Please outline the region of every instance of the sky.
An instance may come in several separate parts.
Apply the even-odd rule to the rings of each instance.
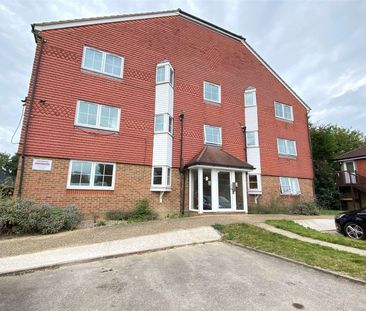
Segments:
[[[0,152],[13,153],[17,151],[20,129],[15,135],[12,144],[11,140],[22,114],[22,101],[27,94],[35,50],[35,44],[30,24],[37,22],[164,10],[180,8],[185,11],[235,33],[245,37],[249,43],[312,109],[310,116],[311,122],[321,124],[334,124],[366,132],[366,1],[351,0],[345,1],[282,1],[206,0],[167,1],[161,0],[35,0],[0,0]]]

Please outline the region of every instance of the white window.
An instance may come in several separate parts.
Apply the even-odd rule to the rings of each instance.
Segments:
[[[120,56],[88,47],[84,47],[84,51],[83,58],[82,68],[85,69],[105,74],[116,77],[121,78],[123,77],[123,70],[124,58]]]
[[[168,114],[157,114],[159,115],[155,115],[155,123],[154,130],[156,133],[167,132],[171,134],[173,133],[173,118]]]
[[[297,195],[301,194],[298,178],[284,177],[280,177],[280,182],[281,194],[288,195]]]
[[[275,116],[278,118],[290,121],[293,121],[293,111],[292,106],[276,102],[275,103]]]
[[[119,131],[120,117],[120,109],[118,108],[97,104],[84,101],[78,101],[76,111],[76,116],[75,125],[99,129],[114,131]]]
[[[165,63],[163,64],[159,64],[157,65],[156,74],[156,82],[157,84],[169,82],[172,85],[170,86],[174,86],[174,71],[172,67],[171,67],[169,63]]]
[[[221,129],[222,128],[208,125],[204,125],[204,128],[205,144],[221,145],[222,144]]]
[[[252,190],[259,190],[259,175],[255,175],[249,174],[248,177],[249,185],[249,189]]]
[[[217,103],[221,103],[221,86],[208,82],[204,81],[204,100],[205,100]]]
[[[68,183],[67,188],[72,189],[85,189],[108,190],[114,190],[115,168],[115,164],[111,163],[102,163],[86,161],[81,161],[71,160],[69,170]]]
[[[171,170],[168,166],[167,171],[167,186],[170,186],[171,184]]]
[[[244,103],[245,107],[257,106],[256,105],[256,90],[254,89],[249,89],[244,92]]]
[[[163,183],[163,168],[161,167],[154,167],[153,170],[153,185],[162,185]]]
[[[280,155],[297,156],[296,143],[295,141],[283,139],[277,139],[277,142],[278,152]]]
[[[256,132],[246,132],[246,143],[248,147],[251,147],[258,146],[258,133]]]

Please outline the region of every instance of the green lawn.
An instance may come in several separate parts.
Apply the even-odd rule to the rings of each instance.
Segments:
[[[289,220],[267,220],[266,223],[275,227],[295,233],[302,236],[324,241],[337,244],[366,250],[366,241],[358,240],[353,240],[344,236],[340,234],[336,234],[320,232],[310,228],[307,228],[301,225]]]
[[[288,238],[279,234],[273,233],[252,225],[246,224],[232,224],[230,225],[215,225],[214,227],[222,233],[224,239],[235,241],[241,244],[257,249],[276,254],[295,260],[311,265],[335,271],[366,280],[366,257],[354,254],[336,250],[330,248],[293,239]]]
[[[334,216],[338,214],[343,212],[344,211],[337,210],[333,210],[321,209],[320,211],[320,215],[334,215]]]

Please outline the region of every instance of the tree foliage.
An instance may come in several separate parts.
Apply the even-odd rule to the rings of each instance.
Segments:
[[[11,155],[6,153],[0,153],[0,184],[4,182],[9,180],[13,181],[15,178],[17,170],[18,162],[18,157],[15,153],[15,155]]]
[[[315,191],[318,203],[324,208],[329,209],[333,209],[339,207],[339,193],[335,181],[336,172],[339,170],[338,163],[334,161],[336,156],[360,147],[366,144],[365,134],[361,131],[340,127],[336,125],[310,125],[310,132],[312,144],[312,153],[314,164],[314,169],[315,177],[314,181],[315,185]]]

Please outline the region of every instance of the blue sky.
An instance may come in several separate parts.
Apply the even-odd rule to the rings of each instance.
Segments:
[[[311,121],[325,124],[332,123],[366,132],[366,1],[242,1],[238,0],[164,1],[96,0],[92,1],[74,0],[30,1],[0,0],[0,69],[0,152],[16,153],[17,145],[9,142],[21,115],[22,105],[21,101],[27,94],[35,47],[33,36],[30,31],[30,24],[36,22],[151,11],[180,8],[192,14],[245,37],[249,43],[305,101],[312,108]],[[14,141],[19,142],[19,135],[15,135]]]

